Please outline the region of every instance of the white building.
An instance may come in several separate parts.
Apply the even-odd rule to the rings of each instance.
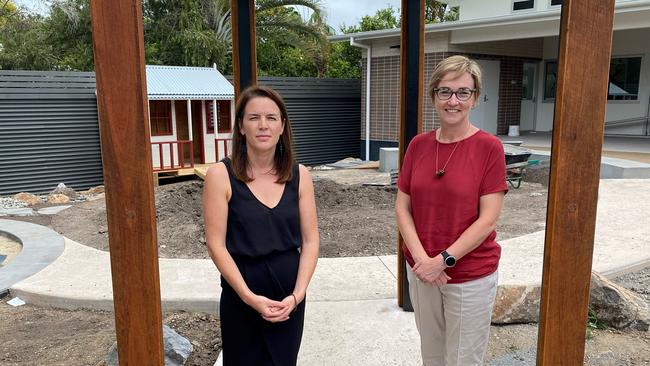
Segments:
[[[551,131],[553,119],[561,5],[562,0],[444,0],[449,6],[459,6],[459,21],[425,25],[425,86],[431,72],[439,60],[452,54],[464,54],[477,60],[484,70],[484,92],[478,107],[472,112],[471,119],[476,125],[493,134],[507,134],[510,125],[517,125],[522,132]],[[609,91],[605,127],[607,135],[650,136],[648,123],[650,111],[650,0],[620,0],[616,2]],[[399,112],[399,57],[400,29],[393,29],[334,36],[331,41],[352,41],[368,48],[362,50],[364,59],[371,53],[371,78],[366,80],[365,60],[362,84],[370,87],[370,125],[371,157],[375,157],[380,146],[396,146],[398,140]],[[425,96],[423,125],[425,130],[433,128],[435,119],[429,95]],[[589,77],[589,70],[585,70],[585,77]]]

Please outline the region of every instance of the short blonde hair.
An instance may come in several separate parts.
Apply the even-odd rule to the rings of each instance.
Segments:
[[[474,87],[476,91],[473,93],[477,100],[481,92],[482,83],[481,82],[481,69],[477,62],[465,56],[459,55],[455,55],[446,58],[439,62],[433,72],[428,85],[428,91],[432,100],[435,99],[435,95],[434,90],[445,76],[450,73],[468,73],[472,76],[475,85]]]

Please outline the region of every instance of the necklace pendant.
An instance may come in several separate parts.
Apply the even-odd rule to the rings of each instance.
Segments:
[[[435,173],[437,177],[442,177],[445,173],[444,169],[439,169],[441,170],[437,170]]]

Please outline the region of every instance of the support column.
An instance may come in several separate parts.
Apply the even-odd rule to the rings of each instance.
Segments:
[[[600,168],[611,50],[614,8],[615,0],[565,0],[562,6],[557,84],[552,143],[551,165],[542,285],[537,364],[541,366],[582,365],[584,358],[585,338],[588,310]]]
[[[422,129],[423,80],[424,76],[424,12],[425,0],[401,0],[402,14],[400,60],[400,126],[399,149],[399,165],[401,169],[406,150],[410,142]],[[408,285],[402,249],[403,245],[403,238],[398,234],[398,305],[407,311],[413,311],[408,291]]]
[[[90,1],[101,144],[106,197],[116,334],[120,365],[163,365],[162,326],[155,213],[152,175],[152,167],[144,60],[142,17],[142,6],[139,0]]]
[[[241,91],[247,87],[257,83],[256,68],[256,46],[255,23],[255,18],[254,14],[255,8],[254,0],[231,0],[231,8],[233,51],[233,64],[234,84],[235,100],[237,100]]]

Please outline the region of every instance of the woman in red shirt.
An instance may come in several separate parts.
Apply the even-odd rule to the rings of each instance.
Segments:
[[[440,128],[417,136],[409,144],[400,173],[396,206],[397,223],[405,244],[404,253],[408,263],[407,272],[411,300],[414,308],[416,324],[420,334],[423,365],[482,365],[489,335],[491,315],[497,287],[497,269],[501,249],[495,240],[495,229],[507,188],[503,147],[499,139],[473,126],[469,119],[470,110],[476,104],[481,91],[481,70],[476,62],[463,56],[451,56],[438,64],[430,80],[428,89],[440,120]]]

